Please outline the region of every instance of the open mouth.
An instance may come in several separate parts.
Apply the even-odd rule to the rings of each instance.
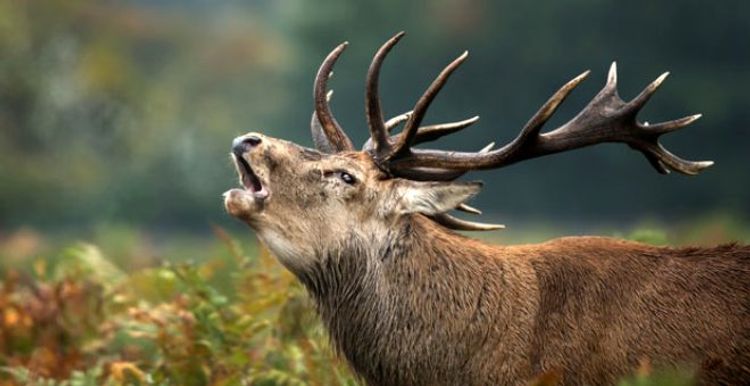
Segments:
[[[268,197],[268,191],[254,172],[250,165],[242,155],[232,152],[235,161],[237,169],[240,175],[241,184],[245,190],[251,192],[255,198],[264,199]]]

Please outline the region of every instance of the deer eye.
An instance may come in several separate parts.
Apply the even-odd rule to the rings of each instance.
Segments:
[[[337,174],[339,174],[339,178],[344,182],[350,185],[354,185],[357,181],[355,177],[348,173],[344,171],[342,171]]]

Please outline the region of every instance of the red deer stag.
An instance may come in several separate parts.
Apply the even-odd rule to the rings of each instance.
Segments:
[[[366,80],[366,115],[371,137],[359,152],[331,114],[327,84],[333,66],[347,44],[337,46],[322,63],[314,83],[314,110],[311,127],[317,151],[253,132],[234,139],[232,152],[242,187],[225,193],[226,211],[250,225],[286,268],[295,274],[310,293],[335,346],[359,376],[369,385],[519,385],[541,373],[557,371],[563,385],[610,384],[635,370],[643,360],[655,366],[686,366],[695,369],[701,382],[708,384],[750,384],[750,247],[730,245],[713,248],[667,248],[602,237],[569,237],[533,245],[491,245],[457,234],[452,230],[491,230],[502,226],[465,221],[447,213],[453,210],[479,212],[465,203],[480,190],[481,183],[454,181],[467,171],[503,167],[523,160],[606,142],[621,142],[642,153],[657,171],[695,175],[713,163],[682,160],[664,148],[657,139],[695,121],[700,115],[654,124],[639,123],[637,114],[667,76],[662,74],[630,102],[618,97],[616,65],[612,64],[605,86],[578,115],[553,131],[541,132],[542,127],[566,96],[588,75],[588,70],[565,84],[532,117],[512,142],[496,150],[489,146],[476,153],[417,149],[412,146],[464,129],[478,119],[422,126],[427,109],[452,72],[468,57],[465,52],[444,69],[408,113],[384,121],[378,94],[378,78],[383,59],[404,34],[399,32],[375,53]],[[400,134],[389,133],[403,123]]]

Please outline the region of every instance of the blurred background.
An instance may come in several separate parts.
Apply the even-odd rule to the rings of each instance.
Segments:
[[[444,149],[477,150],[493,140],[500,144],[509,141],[557,88],[586,69],[593,70],[548,124],[549,129],[572,118],[603,86],[610,62],[618,62],[621,96],[629,100],[665,70],[672,74],[641,113],[642,121],[657,122],[703,112],[702,120],[662,139],[667,148],[686,159],[717,161],[714,167],[695,177],[657,174],[640,154],[620,144],[607,144],[521,163],[504,169],[470,174],[466,178],[485,180],[485,189],[472,203],[486,211],[482,220],[508,224],[507,230],[476,235],[496,242],[519,243],[584,233],[622,237],[659,245],[711,244],[750,241],[750,129],[747,91],[750,85],[750,1],[627,1],[360,0],[259,0],[255,1],[163,0],[99,1],[83,0],[0,0],[0,385],[357,385],[357,380],[330,351],[328,341],[301,286],[253,238],[249,229],[224,213],[221,194],[238,183],[228,155],[231,139],[252,129],[309,146],[313,78],[321,61],[338,42],[351,42],[336,68],[332,109],[356,143],[365,141],[364,80],[371,56],[384,41],[401,29],[408,34],[390,55],[381,74],[381,96],[388,117],[408,111],[443,66],[468,48],[470,56],[435,100],[425,123],[454,121],[480,114],[480,123],[435,145]],[[638,370],[636,385],[692,384],[657,379],[647,383],[650,365]]]
[[[471,55],[433,104],[426,122],[453,121],[480,114],[480,123],[437,144],[443,148],[476,150],[490,141],[507,142],[557,87],[586,69],[594,71],[550,121],[550,128],[571,118],[603,86],[610,61],[618,61],[621,95],[628,100],[666,69],[672,74],[640,115],[650,123],[703,112],[702,120],[662,140],[675,153],[691,160],[715,159],[717,165],[696,177],[657,174],[640,154],[622,145],[602,145],[468,176],[486,181],[486,187],[474,203],[486,211],[485,220],[507,223],[509,231],[497,237],[523,241],[528,229],[544,230],[538,238],[559,234],[627,232],[642,223],[668,227],[705,221],[740,227],[750,210],[750,183],[746,169],[750,163],[750,116],[746,94],[750,79],[748,1],[730,0],[709,4],[703,1],[659,2],[637,0],[626,3],[588,0],[530,2],[477,0],[379,1],[175,1],[0,0],[0,239],[7,240],[20,231],[52,238],[106,240],[106,234],[145,238],[155,245],[169,241],[169,235],[210,236],[212,224],[240,233],[246,229],[224,213],[220,194],[237,183],[227,154],[232,137],[252,129],[310,146],[309,121],[312,108],[312,82],[319,63],[335,45],[347,39],[350,45],[338,64],[330,86],[336,90],[332,105],[337,118],[359,144],[366,139],[363,96],[365,75],[371,56],[381,43],[401,29],[408,34],[388,59],[380,79],[384,108],[389,117],[408,110],[443,66],[467,48]]]

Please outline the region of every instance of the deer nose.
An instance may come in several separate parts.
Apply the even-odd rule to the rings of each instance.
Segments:
[[[249,150],[250,148],[257,147],[262,141],[260,136],[253,134],[247,135],[235,138],[232,145],[233,152],[237,154],[242,154]]]

